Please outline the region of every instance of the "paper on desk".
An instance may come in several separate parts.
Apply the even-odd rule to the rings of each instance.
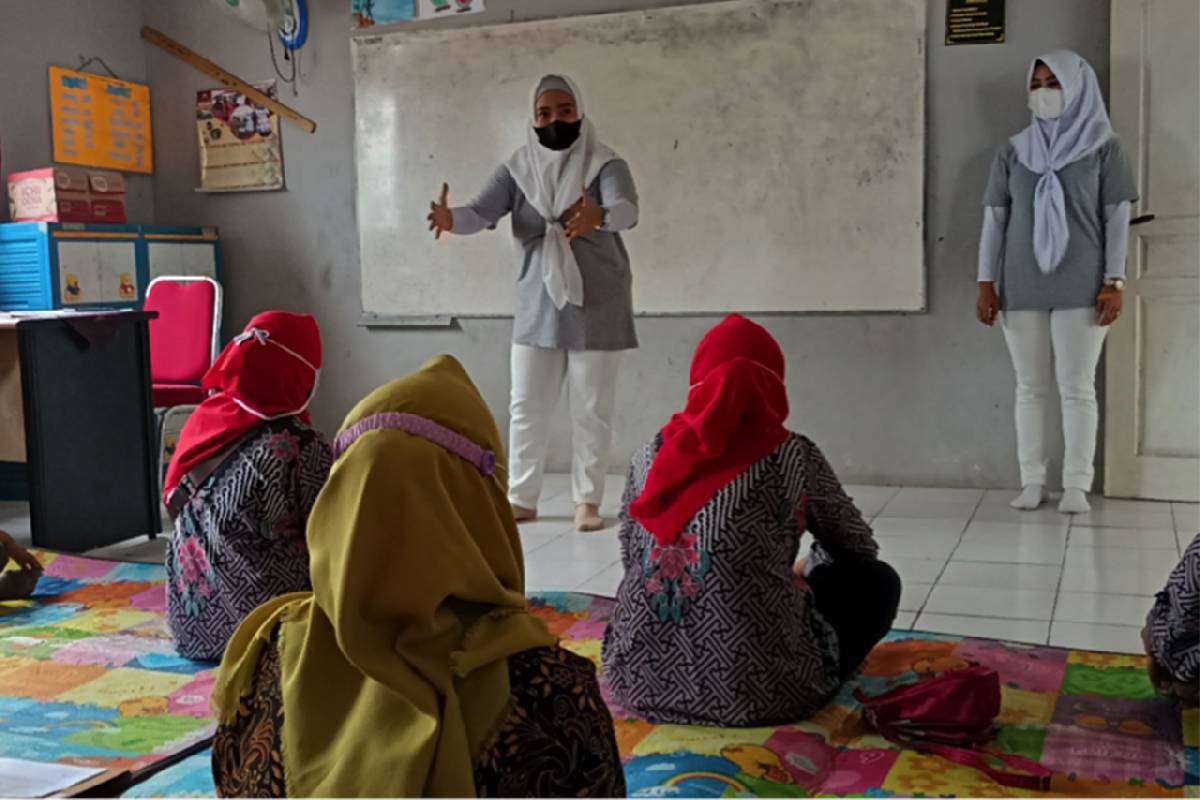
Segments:
[[[103,773],[102,769],[8,758],[0,758],[0,797],[19,798],[34,798],[45,797],[59,793],[75,785]]]
[[[36,311],[0,311],[0,321],[14,322],[53,319],[73,319],[87,316],[112,315],[134,313],[136,309],[83,308],[85,309],[65,308],[63,309]]]

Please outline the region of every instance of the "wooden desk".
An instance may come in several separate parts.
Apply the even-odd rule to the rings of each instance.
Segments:
[[[81,552],[141,535],[153,535],[161,529],[155,474],[155,436],[149,368],[149,321],[155,314],[143,312],[97,313],[63,312],[36,314],[0,314],[0,460],[10,467],[24,463],[28,481],[33,545],[66,552]]]

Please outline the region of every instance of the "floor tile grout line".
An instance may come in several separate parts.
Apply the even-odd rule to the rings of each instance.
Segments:
[[[929,611],[930,614],[940,616],[968,619],[983,619],[1003,621],[1046,623],[1048,626],[1052,620],[1046,619],[1040,619],[1029,617],[1001,617],[983,614],[965,614],[940,611]],[[1130,626],[1119,626],[1122,627],[1132,627]],[[1081,624],[1090,624],[1088,623],[1078,623]]]
[[[1183,553],[1186,548],[1183,537],[1188,535],[1188,531],[1182,527],[1183,521],[1176,513],[1176,503],[1172,502],[1170,504],[1171,514],[1175,536],[1176,552],[1178,558],[1182,558]],[[1195,531],[1190,531],[1190,535],[1194,537],[1198,533]]]
[[[1156,596],[1153,593],[1143,594],[1124,592],[1104,591],[1081,589],[1068,589],[1064,592],[1072,594],[1082,594],[1101,595],[1119,597],[1137,598],[1151,600]]]
[[[930,585],[930,589],[921,604],[913,623],[914,627],[928,605],[933,593],[939,584],[954,554],[962,544],[966,531],[970,526],[979,510],[986,495],[986,490],[981,494],[959,533],[958,539],[943,563],[941,569]]]
[[[897,497],[904,487],[902,485],[897,487],[887,487],[893,489],[890,495],[884,500],[879,509],[879,511],[875,516],[877,517],[882,515],[888,504],[889,504]]]
[[[597,572],[580,583],[573,588],[566,591],[576,592],[580,591],[582,587],[594,580],[614,566],[621,563],[619,557],[616,561],[609,563],[604,566]]]
[[[549,545],[558,541],[568,534],[565,530],[564,532],[555,535],[551,538],[544,542],[531,548],[527,548],[524,539],[521,540],[522,548],[524,555],[527,556]]]
[[[1068,523],[1067,535],[1063,553],[1063,558],[1059,570],[1059,576],[1056,584],[1054,600],[1051,610],[1051,623],[1048,631],[1047,642],[1048,647],[1053,636],[1054,624],[1058,609],[1058,602],[1062,589],[1062,584],[1065,578],[1066,556],[1070,547],[1072,530],[1074,530],[1075,522],[1074,516],[1071,516]]]

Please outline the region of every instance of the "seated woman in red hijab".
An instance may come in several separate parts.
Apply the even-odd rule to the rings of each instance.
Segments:
[[[204,378],[203,387],[209,395],[185,423],[164,484],[164,500],[175,524],[166,552],[168,622],[181,656],[196,660],[219,660],[230,637],[249,611],[279,595],[311,589],[305,531],[309,512],[329,473],[332,457],[328,441],[312,427],[307,409],[316,389],[322,354],[319,328],[311,316],[274,311],[257,315],[225,349]]]
[[[782,349],[764,328],[734,314],[706,334],[694,355],[687,405],[633,459],[623,504],[621,541],[624,576],[603,645],[604,674],[616,702],[657,722],[727,726],[771,725],[800,721],[822,707],[891,627],[899,604],[900,580],[893,568],[879,560],[873,534],[815,443],[784,428],[788,413]],[[803,532],[815,537],[806,578],[793,574]]]

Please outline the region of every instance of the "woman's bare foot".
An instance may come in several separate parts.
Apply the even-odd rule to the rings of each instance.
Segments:
[[[532,521],[537,519],[538,514],[536,509],[529,509],[513,504],[511,506],[514,519],[517,523]]]
[[[604,526],[604,522],[599,513],[599,509],[597,505],[585,503],[577,504],[575,515],[575,525],[578,532],[592,532],[601,530]]]

